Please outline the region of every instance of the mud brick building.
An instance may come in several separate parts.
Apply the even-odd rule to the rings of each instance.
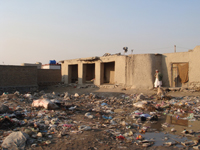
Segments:
[[[62,81],[67,84],[76,82],[79,84],[94,84],[98,86],[106,84],[113,85],[117,85],[130,86],[133,88],[153,88],[155,70],[158,69],[163,75],[163,87],[187,87],[189,88],[200,87],[200,68],[199,70],[200,62],[200,46],[196,46],[194,49],[187,52],[168,53],[162,54],[142,54],[120,55],[114,55],[98,57],[82,58],[78,59],[66,60],[61,61],[61,67]]]

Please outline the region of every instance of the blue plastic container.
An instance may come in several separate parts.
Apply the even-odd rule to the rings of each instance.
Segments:
[[[56,61],[55,60],[51,60],[50,59],[49,64],[56,64]]]

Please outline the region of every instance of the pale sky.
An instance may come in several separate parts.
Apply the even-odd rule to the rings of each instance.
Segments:
[[[174,51],[174,45],[177,45],[177,52],[184,52],[194,48],[195,46],[200,45],[200,0],[0,0],[0,64],[13,65],[19,65],[22,63],[32,63],[41,62],[46,65],[51,59],[57,61],[84,57],[101,56],[105,53],[109,53],[114,54],[119,52],[123,53],[123,47],[129,47],[128,55],[133,48],[135,54],[146,53],[170,53]]]

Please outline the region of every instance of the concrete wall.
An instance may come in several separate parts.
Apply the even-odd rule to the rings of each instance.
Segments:
[[[53,85],[61,82],[61,70],[55,69],[38,69],[37,76],[37,78],[38,82],[37,80],[38,85]]]

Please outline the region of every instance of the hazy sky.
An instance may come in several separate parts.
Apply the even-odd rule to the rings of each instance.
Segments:
[[[126,46],[129,48],[128,55],[133,48],[135,54],[146,53],[169,53],[174,51],[174,45],[177,45],[177,52],[183,52],[193,48],[200,44],[200,0],[0,0],[0,64],[13,65],[24,63],[30,63],[41,62],[46,64],[51,60],[61,61],[61,60],[95,56],[101,56],[105,53],[113,53],[123,52],[123,47]]]

